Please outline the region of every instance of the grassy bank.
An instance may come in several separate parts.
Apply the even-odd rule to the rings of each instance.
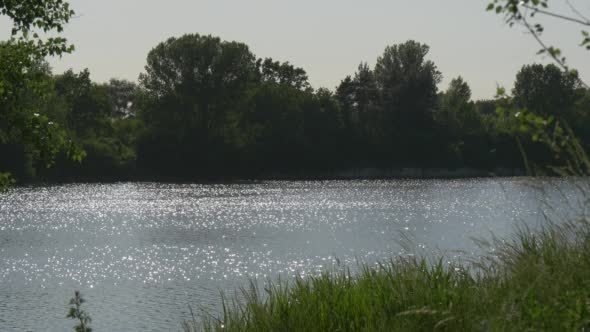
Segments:
[[[326,273],[318,277],[294,280],[288,285],[279,283],[266,285],[263,290],[252,287],[244,292],[245,300],[226,300],[221,318],[205,317],[203,322],[186,322],[185,331],[392,331],[440,330],[457,331],[506,331],[544,330],[563,331],[586,330],[590,328],[590,226],[586,220],[559,226],[551,225],[537,232],[519,231],[512,239],[496,243],[497,249],[494,254],[484,258],[481,262],[450,266],[440,262],[433,264],[417,259],[395,259],[377,268],[366,268],[355,276],[342,272]]]

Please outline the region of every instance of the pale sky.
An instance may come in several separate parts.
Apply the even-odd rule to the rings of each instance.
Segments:
[[[306,70],[314,88],[325,87],[333,90],[346,75],[352,75],[362,60],[372,65],[386,46],[412,39],[431,45],[430,57],[444,75],[444,81],[438,88],[445,90],[451,78],[462,75],[472,87],[474,98],[492,98],[498,84],[511,89],[517,71],[524,64],[549,61],[544,57],[536,55],[538,44],[519,27],[508,28],[501,17],[485,11],[487,0],[248,0],[69,0],[70,4],[77,13],[77,17],[68,25],[64,34],[76,47],[75,53],[50,61],[56,74],[70,68],[77,70],[89,68],[93,80],[101,82],[113,78],[122,78],[134,81],[143,70],[148,50],[169,37],[189,33],[210,34],[248,44],[255,55],[289,62]],[[578,26],[549,19],[548,30],[544,37],[565,51],[571,66],[577,68],[586,81],[590,80],[590,53],[578,47],[581,37]],[[551,0],[551,5],[565,13],[571,13],[563,0]],[[590,0],[572,0],[585,13],[590,14]],[[0,27],[7,38],[10,28],[8,19],[0,18]]]

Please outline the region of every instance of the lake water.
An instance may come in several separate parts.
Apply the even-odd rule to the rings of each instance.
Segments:
[[[280,274],[285,277],[314,274],[342,263],[355,267],[360,262],[371,264],[396,255],[412,253],[443,253],[450,258],[477,255],[481,252],[471,239],[509,235],[518,222],[538,223],[541,217],[540,195],[526,178],[506,179],[351,181],[295,182],[279,181],[214,185],[135,183],[101,184],[77,184],[18,188],[0,196],[0,331],[65,331],[71,329],[75,322],[65,319],[67,304],[75,289],[79,289],[88,301],[85,305],[92,318],[94,331],[179,331],[183,320],[189,318],[189,304],[197,311],[201,308],[215,312],[219,307],[221,290],[230,294],[253,278],[260,280]]]

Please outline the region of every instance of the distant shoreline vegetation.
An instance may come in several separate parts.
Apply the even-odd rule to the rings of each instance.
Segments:
[[[45,185],[76,183],[98,183],[133,182],[180,183],[195,183],[208,184],[231,183],[245,183],[261,181],[335,181],[358,180],[394,180],[417,179],[468,179],[498,177],[521,177],[528,176],[524,169],[512,169],[502,168],[490,170],[483,169],[461,168],[452,169],[438,168],[425,169],[421,168],[360,168],[356,169],[317,172],[311,173],[305,170],[287,172],[285,173],[277,172],[261,173],[254,176],[241,175],[222,175],[205,177],[187,177],[140,175],[116,176],[96,178],[91,176],[67,177],[56,179],[43,179],[31,180],[26,184]]]
[[[442,74],[428,57],[429,46],[415,41],[388,46],[372,68],[362,62],[355,73],[344,78],[335,90],[313,89],[304,70],[289,63],[256,57],[245,44],[197,34],[189,34],[162,42],[149,52],[144,72],[137,83],[114,79],[105,84],[92,82],[88,69],[78,73],[71,70],[55,76],[45,60],[39,60],[27,70],[28,79],[36,82],[37,89],[24,89],[20,101],[35,112],[31,119],[47,120],[48,125],[59,125],[78,151],[75,158],[65,151],[48,163],[36,146],[25,140],[0,140],[0,171],[11,173],[18,182],[102,181],[143,179],[152,180],[176,179],[190,181],[214,179],[281,179],[478,177],[493,175],[521,175],[524,168],[522,151],[526,151],[528,161],[538,165],[554,165],[560,162],[547,146],[528,135],[520,135],[520,147],[514,140],[524,130],[496,109],[525,109],[545,117],[552,117],[569,123],[586,148],[590,140],[590,92],[580,85],[575,73],[567,73],[552,65],[526,65],[518,72],[511,98],[501,100],[472,100],[469,85],[460,77],[453,79],[446,91],[439,91]],[[0,132],[10,132],[9,128],[0,128]]]

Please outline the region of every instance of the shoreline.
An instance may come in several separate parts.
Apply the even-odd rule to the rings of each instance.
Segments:
[[[528,175],[525,170],[514,168],[498,168],[493,170],[470,168],[408,168],[357,168],[333,171],[316,171],[262,172],[257,175],[222,175],[193,177],[187,176],[157,176],[140,174],[128,176],[112,176],[96,177],[74,176],[66,178],[41,178],[22,182],[18,185],[53,184],[86,183],[146,182],[167,183],[198,183],[205,184],[271,181],[314,181],[379,180],[416,179],[464,179],[506,177],[520,177]]]

